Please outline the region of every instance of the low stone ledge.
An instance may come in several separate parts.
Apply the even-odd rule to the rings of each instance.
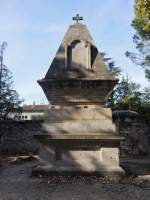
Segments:
[[[113,111],[112,114],[113,117],[124,117],[122,116],[127,117],[140,117],[140,116],[137,112],[133,111],[125,110],[116,110],[118,111]]]
[[[120,141],[125,139],[125,137],[120,135],[112,134],[102,134],[104,133],[98,134],[89,133],[87,134],[80,133],[76,134],[41,134],[33,135],[33,138],[36,139],[49,139],[53,140],[68,139],[66,140],[71,139],[76,140],[81,139],[86,140],[90,139],[91,140],[108,140],[112,139],[110,140]]]

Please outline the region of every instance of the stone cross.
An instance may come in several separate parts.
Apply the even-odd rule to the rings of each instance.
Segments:
[[[72,19],[77,21],[77,24],[79,20],[83,20],[83,17],[79,17],[79,14],[77,14],[76,17],[72,17],[74,18]]]

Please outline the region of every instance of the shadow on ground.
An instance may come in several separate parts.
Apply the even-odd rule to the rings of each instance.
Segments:
[[[133,199],[131,200],[144,199],[150,199],[150,160],[148,156],[122,156],[120,159],[120,165],[126,170],[127,176],[123,179],[108,179],[107,177],[103,178],[94,176],[95,177],[75,176],[77,177],[61,176],[43,176],[35,177],[30,174],[32,170],[38,163],[38,155],[31,156],[12,156],[2,155],[0,171],[0,199],[23,200],[29,200],[33,199],[40,200],[78,200],[82,199],[91,200],[121,200],[119,199],[126,200]],[[147,177],[143,181],[140,177]]]
[[[147,175],[150,175],[150,160],[149,155],[129,155],[127,156],[121,156],[120,159],[120,166],[126,171],[127,177],[131,177],[129,176],[135,177]]]

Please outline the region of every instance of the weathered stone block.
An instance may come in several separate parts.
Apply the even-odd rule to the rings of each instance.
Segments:
[[[41,130],[48,133],[55,133],[53,132],[60,133],[58,132],[67,133],[116,133],[115,125],[112,123],[105,123],[96,121],[82,122],[76,121],[78,122],[75,122],[69,121],[65,123],[59,122],[61,123],[44,123],[42,124],[42,128]]]
[[[117,148],[101,148],[101,160],[103,165],[107,167],[118,167],[119,165],[119,149]]]
[[[132,151],[132,146],[126,146],[125,150],[126,149],[128,151]]]
[[[134,148],[133,146],[133,155],[139,155],[139,148]]]

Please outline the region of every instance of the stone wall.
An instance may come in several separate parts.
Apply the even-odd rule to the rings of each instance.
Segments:
[[[149,153],[150,141],[149,142],[150,134],[150,127],[141,119],[139,114],[135,112],[131,111],[114,111],[113,114],[113,122],[116,124],[117,132],[125,137],[125,141],[121,141],[120,153],[123,154],[132,154],[136,155],[141,154],[147,154]]]
[[[25,121],[0,121],[0,127],[1,145],[1,151],[11,153],[29,153],[38,152],[38,143],[36,139],[33,139],[33,134],[34,134],[40,131],[41,127],[41,121],[35,120],[27,120]]]
[[[127,139],[121,142],[120,154],[148,154],[149,152],[150,140],[149,142],[150,134],[150,127],[148,127],[145,122],[141,120],[139,115],[135,112],[129,111],[114,111],[113,114],[113,122],[116,124],[117,132],[122,135]],[[28,120],[24,121],[0,121],[0,125],[1,145],[1,150],[10,153],[21,153],[38,152],[38,143],[36,139],[33,139],[33,135],[37,133],[41,130],[41,121],[31,120]]]

